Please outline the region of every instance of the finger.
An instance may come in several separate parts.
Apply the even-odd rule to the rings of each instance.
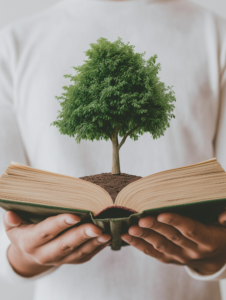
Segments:
[[[22,218],[13,212],[11,211],[9,211],[4,214],[4,222],[5,230],[8,231],[13,228],[18,227],[22,222]]]
[[[103,237],[100,241],[100,237],[86,242],[86,243],[77,248],[69,255],[64,258],[60,261],[59,260],[58,264],[80,264],[85,262],[89,260],[98,253],[105,248],[111,243],[108,239],[112,239],[106,236],[100,236]]]
[[[28,253],[37,247],[44,244],[52,239],[56,236],[61,232],[69,228],[79,222],[80,218],[78,216],[71,214],[61,214],[61,215],[50,217],[43,221],[38,224],[34,224],[26,223],[26,224],[22,221],[20,225],[15,227],[11,227],[12,231],[8,229],[7,234],[12,243],[16,244],[24,251]]]
[[[164,224],[158,221],[156,217],[150,216],[142,218],[139,222],[139,226],[143,228],[147,228],[159,233],[160,234],[175,244],[183,248],[195,250],[197,248],[197,244],[183,236],[178,230],[173,227],[169,225]]]
[[[166,255],[181,256],[182,254],[182,248],[177,245],[176,245],[170,241],[162,235],[156,232],[149,229],[145,229],[141,228],[137,225],[135,225],[130,227],[128,233],[133,236],[137,237],[144,240],[148,243],[152,245],[156,250]]]
[[[82,259],[77,262],[78,261],[74,262],[73,261],[70,263],[74,264],[73,263],[79,264],[89,261],[91,259],[97,254],[111,244],[111,240],[110,242],[108,242],[102,245],[97,248],[91,253],[89,255]]]
[[[131,234],[124,234],[121,236],[122,240],[123,240],[134,247],[141,251],[145,254],[155,258],[161,261],[164,261],[164,254],[156,250],[152,245],[141,239],[130,235]]]
[[[209,228],[203,224],[197,221],[191,219],[187,217],[183,216],[173,213],[162,213],[164,214],[160,214],[157,218],[158,221],[169,225],[172,226],[178,230],[184,236],[188,239],[198,244],[209,245],[212,241],[213,243],[213,235],[210,233],[211,227]]]
[[[72,264],[81,264],[86,262],[90,260],[100,252],[112,243],[110,242],[108,243],[107,243],[99,247],[95,250],[89,255],[85,258],[77,262],[76,260],[76,262],[72,262]]]
[[[226,227],[226,211],[223,212],[219,215],[218,220],[220,224]]]
[[[36,257],[42,261],[42,264],[45,264],[49,262],[55,262],[60,260],[66,256],[70,254],[87,241],[92,239],[95,245],[99,246],[104,243],[101,241],[105,238],[109,239],[112,237],[106,233],[103,237],[100,237],[102,233],[101,229],[92,224],[84,224],[77,227],[72,228],[48,243],[38,248],[35,253],[35,257]],[[95,249],[91,247],[89,253]],[[78,256],[82,255],[79,251]],[[92,246],[92,243],[89,244]],[[97,239],[98,235],[99,239]]]
[[[26,238],[26,242],[29,241],[30,245],[31,248],[35,248],[45,244],[53,239],[62,232],[80,222],[80,217],[72,214],[61,214],[56,216],[50,217],[43,221],[37,224],[33,227],[27,233]]]

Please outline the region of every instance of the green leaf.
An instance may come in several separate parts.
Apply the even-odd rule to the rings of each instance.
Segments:
[[[170,120],[175,117],[173,113],[175,99],[175,94],[171,87],[167,86],[159,79],[158,74],[161,69],[160,63],[156,63],[157,59],[157,54],[146,60],[144,58],[144,53],[135,53],[134,47],[128,43],[124,43],[120,37],[113,43],[104,38],[99,38],[96,43],[90,44],[90,48],[85,53],[87,57],[82,66],[72,67],[76,71],[76,75],[65,75],[64,77],[70,79],[71,84],[63,87],[64,92],[55,98],[60,102],[61,108],[56,121],[51,124],[57,127],[61,133],[75,138],[78,143],[82,140],[99,140],[103,139],[108,140],[113,133],[116,127],[119,126],[119,136],[123,137],[128,132],[134,128],[138,128],[128,136],[136,141],[144,132],[149,132],[154,139],[158,138],[163,135],[165,131],[170,125]]]

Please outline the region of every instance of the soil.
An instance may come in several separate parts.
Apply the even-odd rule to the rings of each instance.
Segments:
[[[133,182],[143,177],[132,175],[131,175],[124,173],[119,174],[121,175],[114,175],[110,173],[102,173],[100,174],[82,177],[80,177],[80,179],[88,181],[100,186],[107,191],[110,195],[114,204],[117,195],[124,187]]]

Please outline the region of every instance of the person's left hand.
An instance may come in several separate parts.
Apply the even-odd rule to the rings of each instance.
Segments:
[[[204,225],[199,222],[183,216],[173,213],[165,213],[161,214],[157,217],[145,217],[139,220],[139,225],[134,225],[130,227],[128,233],[121,235],[122,239],[129,244],[135,247],[146,254],[157,259],[162,262],[182,265],[186,265],[202,275],[210,275],[215,273],[223,267],[226,262],[226,210],[218,217],[219,225]]]

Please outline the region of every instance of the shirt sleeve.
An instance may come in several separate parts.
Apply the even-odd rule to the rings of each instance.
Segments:
[[[190,268],[186,266],[185,265],[185,269],[188,275],[194,279],[202,281],[218,281],[226,278],[226,265],[224,265],[219,271],[211,275],[202,275],[196,272]]]
[[[14,89],[18,52],[17,54],[18,45],[15,40],[13,34],[10,30],[10,27],[0,31],[0,175],[3,173],[12,160],[24,164],[28,164],[26,153],[21,137],[19,128],[17,122],[16,103],[14,95]],[[0,207],[0,272],[0,276],[2,279],[12,283],[18,283],[22,281],[33,280],[52,272],[56,268],[53,268],[42,274],[28,279],[20,276],[16,274],[7,259],[7,252],[10,242],[3,227],[3,219],[4,211]]]
[[[226,172],[226,34],[225,32],[224,42],[222,42],[221,51],[219,59],[220,65],[220,67],[221,65],[219,77],[220,75],[219,92],[219,107],[218,111],[219,111],[218,115],[216,135],[214,143],[215,149],[215,155],[217,159],[220,163]],[[226,26],[226,22],[225,20],[225,24]]]
[[[20,133],[17,122],[16,115],[16,107],[14,99],[14,75],[16,72],[16,61],[17,57],[16,52],[16,45],[14,45],[13,40],[12,34],[10,34],[9,30],[5,30],[0,32],[0,174],[2,174],[5,170],[12,160],[22,163],[27,164],[26,154],[24,148],[21,138]]]
[[[219,73],[220,82],[219,83],[219,96],[218,119],[216,125],[216,134],[214,142],[213,140],[215,152],[215,156],[226,172],[226,33],[225,29],[226,21],[219,19],[219,38],[220,36],[219,46],[220,50],[219,61],[220,68]],[[193,270],[187,267],[185,267],[186,272],[193,278],[197,280],[206,281],[218,281],[226,278],[226,265],[224,265],[219,271],[211,275],[206,276],[197,273]]]
[[[24,149],[16,119],[16,112],[14,98],[14,76],[16,68],[16,47],[13,47],[13,38],[8,28],[0,32],[0,174],[3,173],[12,160],[22,163],[27,164],[26,154]],[[5,232],[3,224],[3,219],[4,211],[0,208],[0,241],[1,239],[0,248],[0,275],[3,279],[11,281],[13,277],[13,272],[11,267],[8,262],[6,254],[10,242]]]

